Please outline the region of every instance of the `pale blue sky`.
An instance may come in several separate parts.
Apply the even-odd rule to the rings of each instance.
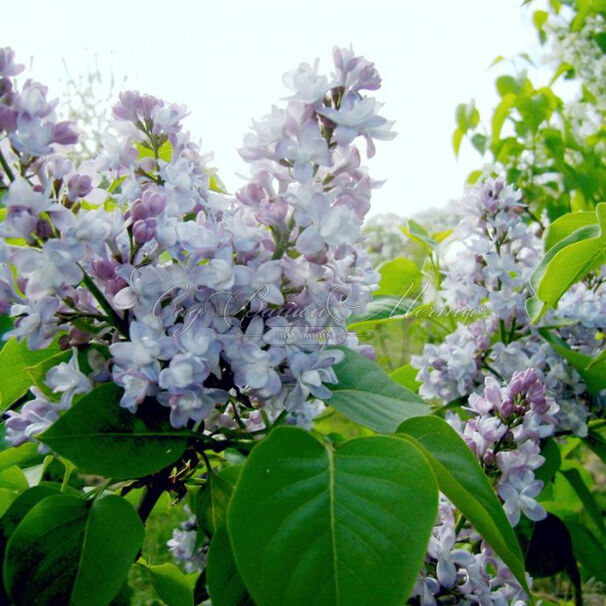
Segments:
[[[252,118],[261,116],[286,93],[281,83],[281,73],[320,56],[322,66],[330,72],[332,46],[353,44],[355,50],[376,63],[385,83],[377,98],[385,103],[382,114],[395,121],[399,136],[392,142],[379,142],[377,155],[370,164],[373,178],[388,180],[375,195],[371,214],[390,211],[404,215],[443,204],[461,194],[466,174],[481,164],[479,156],[465,145],[458,161],[453,156],[451,141],[456,103],[473,98],[486,113],[497,101],[493,81],[505,65],[487,69],[496,55],[510,56],[537,46],[535,34],[530,22],[532,8],[520,8],[521,0],[439,0],[431,2],[384,0],[315,1],[292,3],[277,0],[208,2],[204,1],[107,0],[93,8],[82,1],[4,3],[2,44],[14,47],[21,63],[33,58],[32,75],[49,86],[54,96],[62,92],[63,58],[73,74],[83,73],[98,59],[101,69],[128,76],[129,86],[188,106],[192,113],[186,123],[195,138],[202,138],[203,150],[215,152],[215,164],[231,192],[242,182],[235,174],[247,170],[236,151]]]

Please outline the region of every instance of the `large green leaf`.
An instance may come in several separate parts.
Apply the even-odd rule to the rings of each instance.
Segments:
[[[349,606],[394,606],[404,604],[409,596],[423,560],[437,511],[437,488],[434,475],[424,455],[414,446],[394,436],[375,436],[350,440],[335,450],[299,428],[279,427],[253,450],[240,475],[228,512],[228,529],[238,569],[255,602],[260,606],[283,606],[315,604]]]
[[[215,533],[210,543],[206,568],[208,589],[213,606],[255,606],[240,576],[236,566],[226,526],[222,525]]]
[[[194,606],[193,590],[185,575],[178,567],[173,564],[169,563],[158,565],[150,565],[140,561],[139,565],[147,571],[151,579],[154,589],[163,602],[168,606]]]
[[[579,228],[567,237],[552,246],[533,273],[529,281],[536,295],[527,301],[527,310],[533,323],[537,322],[550,308],[557,304],[562,295],[574,284],[580,280],[589,272],[603,264],[606,260],[606,203],[599,203],[596,208],[599,225],[589,225]]]
[[[583,211],[579,212],[569,213],[558,218],[550,224],[547,228],[543,239],[545,252],[551,249],[554,245],[568,237],[577,230],[588,225],[596,225],[598,221],[595,211]]]
[[[187,432],[176,432],[162,426],[152,427],[149,422],[119,406],[121,391],[115,384],[105,384],[95,389],[77,402],[47,430],[37,437],[56,452],[70,460],[83,471],[117,479],[141,477],[158,471],[176,461],[185,451]]]
[[[379,365],[349,348],[338,348],[345,353],[345,359],[333,368],[339,383],[328,385],[333,394],[328,403],[340,412],[358,423],[381,433],[393,433],[402,422],[409,417],[425,415],[431,412],[430,406],[419,396],[391,379]]]
[[[133,507],[122,498],[112,495],[98,499],[91,503],[77,497],[57,495],[45,498],[31,508],[12,535],[7,545],[3,571],[5,587],[16,606],[46,605],[93,606],[107,606],[123,586],[129,567],[141,546],[144,533],[143,525]]]
[[[523,556],[515,534],[491,485],[472,452],[455,431],[443,420],[434,416],[406,420],[398,430],[405,438],[412,439],[423,449],[437,478],[440,489],[464,515],[509,567],[528,594],[530,594],[526,582]]]
[[[0,561],[3,561],[8,540],[19,524],[32,507],[46,497],[57,494],[58,490],[49,486],[33,486],[19,495],[2,516],[0,520]],[[0,604],[8,604],[8,598],[3,583],[0,583]]]
[[[0,401],[2,409],[6,409],[23,395],[33,383],[31,378],[26,371],[26,368],[33,366],[61,352],[56,343],[45,349],[37,350],[30,350],[26,341],[18,342],[15,337],[6,343],[0,352]]]

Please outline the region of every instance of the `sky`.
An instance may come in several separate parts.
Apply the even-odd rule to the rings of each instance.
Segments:
[[[376,94],[386,118],[396,120],[395,130],[399,133],[394,141],[378,142],[376,156],[367,162],[373,178],[387,182],[373,194],[371,214],[391,212],[406,216],[442,205],[461,196],[467,173],[482,166],[482,158],[465,143],[457,161],[451,144],[456,104],[474,99],[486,119],[498,100],[493,81],[500,72],[512,69],[505,61],[490,69],[491,60],[500,55],[508,57],[537,48],[536,35],[531,24],[531,9],[521,7],[521,0],[398,0],[331,0],[291,3],[270,0],[209,2],[205,1],[106,0],[94,8],[80,1],[33,0],[3,4],[0,45],[14,47],[18,60],[28,66],[27,74],[49,86],[51,95],[58,96],[65,90],[65,61],[72,76],[88,73],[97,62],[102,73],[121,81],[126,75],[126,86],[187,106],[191,112],[185,123],[195,139],[202,141],[202,151],[213,151],[220,176],[230,192],[238,188],[248,170],[236,151],[253,118],[260,118],[288,93],[282,83],[282,73],[320,57],[320,67],[330,73],[332,46],[349,46],[375,63],[383,79],[383,87]]]

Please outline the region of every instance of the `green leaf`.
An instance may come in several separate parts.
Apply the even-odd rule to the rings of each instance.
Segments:
[[[596,213],[592,211],[579,212],[569,213],[558,218],[547,227],[543,240],[545,253],[556,244],[567,238],[580,228],[590,225],[596,225],[598,221]]]
[[[169,140],[167,140],[162,143],[158,149],[158,158],[162,160],[167,163],[169,163],[171,159],[172,155],[172,146]],[[154,158],[154,153],[152,149],[146,144],[145,146],[140,143],[136,143],[136,146],[139,152],[139,159],[147,157]]]
[[[146,563],[140,562],[138,564],[147,571],[150,576],[154,589],[162,601],[168,606],[194,606],[193,590],[185,575],[178,567],[173,564],[169,563],[158,565],[150,565]]]
[[[566,520],[565,522],[572,539],[573,549],[575,557],[592,576],[602,583],[606,583],[606,567],[603,565],[606,560],[606,549],[585,526],[578,522],[573,520]]]
[[[30,378],[30,384],[36,386],[48,398],[54,401],[60,400],[60,394],[54,392],[45,384],[46,375],[51,368],[65,362],[69,362],[72,356],[72,352],[69,350],[57,354],[46,359],[35,365],[26,368],[25,370]]]
[[[545,459],[544,463],[535,472],[536,479],[542,480],[546,484],[552,481],[556,473],[559,469],[561,465],[561,455],[559,447],[553,438],[549,438],[544,444],[541,449],[541,454]]]
[[[585,438],[582,438],[582,440],[602,461],[606,463],[606,437],[599,431],[595,429],[590,428],[588,434]]]
[[[536,10],[533,14],[533,22],[537,30],[542,30],[549,16],[549,12],[542,10]]]
[[[400,228],[403,233],[412,241],[418,244],[430,255],[436,248],[438,243],[430,235],[420,224],[411,219],[408,221],[407,225]]]
[[[419,287],[422,276],[420,271],[416,264],[410,259],[402,257],[397,257],[381,264],[377,269],[380,274],[379,286],[378,290],[374,291],[373,295],[394,295],[413,294]]]
[[[327,385],[333,394],[327,403],[354,421],[381,433],[393,433],[402,422],[409,417],[425,415],[431,412],[430,407],[421,397],[393,381],[378,364],[348,348],[339,348],[345,355],[344,360],[333,367],[339,383]]]
[[[254,449],[245,465],[233,495],[228,514],[228,530],[238,569],[255,602],[260,606],[288,606],[297,604],[399,606],[408,599],[422,563],[437,511],[437,488],[434,476],[426,460],[416,447],[392,436],[376,436],[351,440],[335,450],[317,441],[301,428],[278,427]]]
[[[14,465],[18,465],[24,467],[41,460],[41,456],[38,451],[38,445],[32,442],[27,442],[17,447],[9,448],[0,452],[0,471]]]
[[[494,112],[492,122],[491,147],[494,149],[500,138],[501,131],[504,123],[516,101],[516,95],[512,93],[505,94]]]
[[[196,496],[196,514],[199,526],[210,536],[213,536],[216,531],[225,523],[227,512],[227,507],[232,493],[240,472],[240,466],[230,466],[216,473],[209,474],[207,482],[203,490],[199,491]]]
[[[496,87],[499,94],[502,97],[508,94],[518,95],[522,92],[527,81],[526,76],[522,74],[518,79],[510,75],[503,75],[497,78],[496,83]]]
[[[458,157],[460,150],[461,143],[464,135],[464,133],[458,126],[453,133],[453,149],[456,157]]]
[[[439,489],[462,513],[509,567],[529,596],[530,594],[526,582],[523,556],[515,534],[491,485],[472,452],[455,431],[443,420],[433,415],[421,418],[409,419],[400,426],[398,431],[402,436],[419,444],[427,458],[438,480]]]
[[[395,370],[389,375],[391,379],[408,389],[416,393],[421,385],[416,379],[419,370],[413,367],[408,362],[407,364]]]
[[[476,133],[476,134],[472,136],[471,140],[472,144],[477,151],[482,155],[485,153],[488,139],[488,137],[480,133]]]
[[[552,113],[552,100],[548,94],[544,91],[536,92],[518,96],[515,104],[521,115],[525,125],[529,128],[532,133],[536,133],[543,122],[549,119]]]
[[[591,520],[597,533],[598,533],[601,541],[606,544],[606,527],[601,510],[593,495],[583,480],[579,471],[574,468],[559,470],[575,491],[582,503],[585,511]]]
[[[17,492],[21,492],[27,489],[29,485],[23,471],[16,465],[11,466],[0,471],[0,487],[8,489]]]
[[[57,494],[58,490],[48,486],[35,486],[25,491],[17,497],[4,513],[0,521],[0,561],[3,561],[5,553],[7,542],[22,520],[32,507],[46,497]],[[4,585],[0,582],[0,604],[8,604],[8,597],[5,590]]]
[[[15,337],[6,343],[0,352],[0,376],[2,380],[0,384],[0,403],[3,410],[7,408],[27,392],[28,388],[32,385],[32,381],[26,369],[62,351],[56,343],[45,349],[35,350],[30,350],[25,340],[19,343]]]
[[[606,203],[599,203],[596,208],[599,225],[589,225],[578,229],[566,238],[560,241],[549,249],[530,278],[530,283],[536,295],[527,301],[527,310],[533,323],[537,322],[550,308],[554,306],[565,292],[575,283],[580,280],[589,272],[603,264],[606,258]]]
[[[176,432],[162,426],[154,426],[149,419],[144,420],[122,408],[119,404],[121,389],[114,384],[105,384],[98,387],[77,402],[47,430],[38,436],[39,440],[47,445],[54,451],[70,460],[83,471],[117,479],[142,477],[158,471],[176,461],[185,451],[187,432]]]
[[[385,323],[406,318],[419,306],[418,297],[419,293],[411,292],[406,294],[412,296],[399,296],[395,295],[387,296],[375,296],[367,306],[365,312],[361,314],[353,314],[348,319],[348,327],[359,330],[365,326],[370,326],[377,323]]]
[[[207,559],[207,564],[206,568],[208,589],[213,606],[255,606],[241,578],[235,563],[227,529],[224,524],[215,532],[210,543]]]
[[[3,572],[5,587],[16,606],[46,605],[53,606],[60,604],[72,606],[106,606],[123,586],[128,570],[142,543],[144,532],[142,523],[132,506],[116,495],[105,496],[90,503],[76,497],[57,495],[44,498],[30,509],[12,535],[7,546]]]

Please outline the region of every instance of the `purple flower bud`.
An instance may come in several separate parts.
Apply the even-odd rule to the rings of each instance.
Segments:
[[[3,130],[7,132],[11,132],[17,129],[17,120],[18,114],[16,110],[8,106],[0,105],[0,131]]]
[[[130,217],[133,222],[144,220],[148,218],[150,214],[147,207],[141,200],[137,200],[133,205],[130,211]]]
[[[0,76],[7,77],[15,76],[22,72],[24,68],[24,65],[14,63],[14,53],[13,49],[9,47],[6,47],[0,50]]]
[[[138,243],[142,243],[146,242],[152,239],[156,234],[156,221],[152,218],[148,218],[150,219],[140,220],[135,223],[133,227],[133,234]]]
[[[154,158],[149,156],[142,158],[139,163],[142,170],[143,170],[149,173],[155,171],[156,167],[156,162]]]
[[[496,457],[493,451],[489,449],[485,454],[483,458],[483,461],[485,465],[490,466],[494,465],[496,462]]]
[[[161,213],[165,209],[167,201],[166,202],[166,197],[163,193],[147,190],[143,193],[142,200],[143,204],[145,205],[148,211],[148,216],[155,216]]]
[[[36,225],[35,232],[38,237],[42,239],[47,239],[51,236],[52,232],[52,226],[47,220],[43,219],[39,219]]]
[[[97,277],[101,280],[106,281],[112,279],[115,275],[115,264],[108,260],[104,259],[95,259],[92,263],[92,268],[95,275]]]
[[[73,201],[78,198],[83,198],[92,191],[92,185],[91,178],[87,175],[74,174],[68,181],[68,198]]]
[[[105,286],[106,291],[111,297],[127,286],[126,281],[121,278],[117,277],[106,281]]]
[[[73,122],[69,121],[63,121],[57,123],[54,128],[53,141],[60,144],[65,145],[75,144],[78,140],[78,136],[77,132],[73,129]]]
[[[511,398],[506,398],[502,403],[500,407],[500,411],[503,415],[503,416],[507,418],[508,417],[514,412],[514,406],[513,402]]]

